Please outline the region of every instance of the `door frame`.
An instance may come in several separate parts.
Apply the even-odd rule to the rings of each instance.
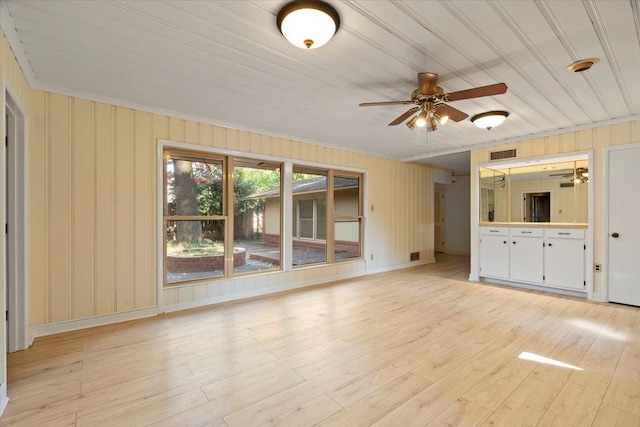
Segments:
[[[434,207],[435,205],[435,198],[438,197],[438,194],[441,194],[440,207],[440,215],[442,215],[441,221],[435,221],[435,209],[434,212],[434,223],[439,222],[441,227],[442,249],[442,253],[447,253],[446,244],[446,203],[446,186],[439,186],[434,188]],[[434,234],[434,252],[436,252],[435,243],[435,231]]]
[[[14,352],[28,348],[31,342],[29,331],[28,300],[28,257],[27,220],[28,216],[27,201],[27,127],[25,111],[18,102],[17,98],[11,88],[5,85],[4,90],[5,117],[9,118],[8,126],[2,126],[10,132],[4,136],[10,140],[11,149],[4,148],[5,160],[2,165],[3,173],[9,178],[6,187],[2,189],[5,201],[9,234],[6,242],[9,258],[4,257],[3,262],[6,266],[10,280],[6,284],[6,279],[3,275],[3,296],[8,294],[9,298],[5,305],[9,321],[6,329],[8,345],[7,352]]]
[[[609,175],[609,170],[610,152],[628,149],[640,148],[640,142],[608,147],[603,148],[602,178],[603,210],[603,219],[601,239],[602,247],[602,292],[601,299],[609,303],[609,237],[610,233],[609,224],[609,202],[610,204],[609,189],[610,184]]]

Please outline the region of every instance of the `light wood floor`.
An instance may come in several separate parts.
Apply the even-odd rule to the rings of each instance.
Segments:
[[[466,282],[469,258],[442,255],[438,264],[361,278],[295,292],[38,339],[30,350],[9,355],[8,386],[11,400],[0,424],[27,426],[241,426],[443,426],[447,425],[508,426],[640,426],[640,309]],[[558,366],[518,357],[524,353],[569,365]]]

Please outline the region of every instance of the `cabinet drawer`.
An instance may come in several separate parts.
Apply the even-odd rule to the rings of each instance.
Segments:
[[[524,228],[526,227],[520,228],[515,227],[510,229],[511,236],[534,237],[543,237],[544,229],[540,228]]]
[[[545,237],[556,238],[579,239],[584,239],[585,235],[585,230],[581,229],[545,229]]]
[[[508,236],[509,234],[509,228],[505,227],[480,227],[480,234],[483,235],[493,235]]]

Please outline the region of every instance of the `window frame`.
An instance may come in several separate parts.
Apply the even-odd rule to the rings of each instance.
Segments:
[[[157,252],[158,258],[157,267],[159,304],[162,304],[162,295],[163,291],[206,283],[213,283],[251,275],[269,274],[293,271],[298,268],[309,268],[325,266],[335,262],[363,262],[366,251],[366,216],[363,207],[367,202],[367,170],[355,168],[337,168],[333,165],[252,153],[162,139],[158,139],[157,162],[156,174],[157,178]],[[278,269],[251,272],[233,273],[233,255],[226,250],[225,275],[170,283],[166,283],[166,242],[167,236],[165,214],[169,206],[165,203],[166,183],[165,151],[193,156],[200,160],[204,158],[223,159],[227,160],[224,176],[226,180],[227,197],[225,197],[225,209],[233,205],[233,182],[230,176],[233,172],[233,159],[242,159],[259,162],[266,161],[280,164],[280,195],[279,199],[280,211],[280,264]],[[295,173],[295,168],[326,171],[327,182],[326,195],[327,213],[326,218],[327,230],[326,249],[327,255],[324,261],[293,266],[292,259],[293,226],[294,222],[293,213],[294,196],[291,182]],[[358,204],[361,214],[357,216],[360,223],[359,251],[361,256],[337,260],[333,258],[335,224],[333,208],[333,174],[354,176],[359,178]],[[225,221],[225,244],[232,246],[234,241],[233,233],[234,218],[225,211],[225,215],[212,215],[212,219]],[[197,220],[207,220],[209,216],[198,216]],[[169,220],[181,218],[173,215]]]
[[[331,169],[327,177],[328,185],[328,195],[327,199],[331,203],[327,208],[327,234],[331,233],[331,243],[328,247],[327,260],[331,263],[338,263],[364,259],[364,239],[365,233],[364,224],[365,220],[364,213],[364,174],[348,171],[336,169]],[[355,257],[335,260],[335,247],[336,243],[335,234],[335,227],[337,222],[355,222],[357,220],[359,224],[358,237],[359,256]],[[358,179],[358,215],[348,215],[336,214],[335,193],[335,178],[337,177]]]
[[[190,150],[183,150],[164,147],[162,155],[163,160],[162,165],[163,173],[162,222],[161,226],[163,231],[162,255],[163,253],[162,264],[162,282],[164,288],[169,288],[180,285],[200,281],[206,281],[229,277],[229,257],[231,260],[231,267],[233,260],[229,255],[227,241],[228,237],[229,221],[227,210],[228,203],[223,193],[222,202],[222,215],[170,215],[169,211],[168,192],[168,183],[167,162],[170,160],[200,161],[205,162],[209,160],[219,161],[222,165],[222,185],[223,191],[228,184],[228,163],[226,157],[212,153],[197,153]],[[168,282],[167,277],[168,270],[167,265],[167,244],[168,240],[167,231],[167,223],[171,221],[223,221],[224,249],[223,275],[183,281],[173,282]]]

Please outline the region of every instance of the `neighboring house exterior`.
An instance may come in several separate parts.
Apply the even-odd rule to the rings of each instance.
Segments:
[[[327,221],[326,203],[327,193],[327,185],[325,176],[294,180],[292,185],[293,195],[293,241],[294,249],[309,248],[324,248],[326,243]],[[263,243],[280,243],[280,188],[273,188],[262,192],[253,194],[247,197],[265,200],[263,219],[264,232],[263,237]],[[335,214],[342,216],[359,216],[359,195],[360,187],[358,179],[353,178],[335,177],[334,182],[334,194]],[[348,258],[360,256],[360,227],[350,222],[337,222],[335,228],[335,250]]]

